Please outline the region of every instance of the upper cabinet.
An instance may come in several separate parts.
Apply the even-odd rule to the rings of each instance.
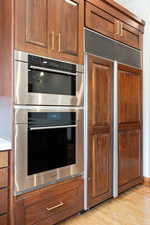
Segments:
[[[82,64],[83,62],[83,37],[84,15],[84,0],[33,0],[15,0],[15,47],[16,49],[36,54],[55,58],[57,59],[69,61]]]
[[[134,15],[127,10],[122,7],[118,4],[113,1],[107,0],[87,0],[85,5],[86,9],[85,13],[85,26],[95,31],[114,39],[126,44],[130,46],[138,49],[142,49],[142,42],[143,28],[144,22],[135,17],[135,15]]]

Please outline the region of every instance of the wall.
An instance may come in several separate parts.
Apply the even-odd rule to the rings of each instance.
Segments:
[[[144,68],[143,87],[143,92],[144,100],[143,104],[144,122],[143,120],[144,128],[144,135],[143,133],[144,139],[143,147],[144,151],[143,155],[144,161],[144,169],[143,167],[145,177],[150,177],[150,0],[145,0],[141,2],[141,0],[116,0],[116,1],[130,10],[138,16],[144,19],[146,23],[144,37],[144,64]]]
[[[11,134],[12,136],[11,128],[12,130],[11,126],[12,124],[11,120],[12,122],[11,115],[12,115],[11,108],[11,101],[10,97],[0,97],[0,137],[4,138],[11,141]]]

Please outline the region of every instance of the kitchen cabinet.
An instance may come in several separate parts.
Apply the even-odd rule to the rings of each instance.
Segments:
[[[15,225],[30,225],[34,224],[39,225],[51,225],[56,223],[76,213],[77,213],[83,209],[83,179],[80,177],[75,177],[77,178],[70,179],[60,183],[50,185],[46,187],[17,197],[15,206],[16,210],[16,217]]]
[[[83,63],[83,36],[84,14],[84,0],[57,0],[59,1],[51,0],[15,0],[16,4],[15,5],[15,49],[35,54],[73,62],[81,64]]]
[[[9,197],[8,199],[9,194],[8,187],[8,151],[0,151],[0,224],[5,225],[7,225],[8,221],[9,202]]]
[[[119,192],[120,192],[131,186],[135,183],[139,183],[142,179],[142,152],[141,148],[142,140],[142,71],[131,67],[119,64],[118,67],[118,132],[118,136],[119,147],[118,145],[119,153]]]
[[[88,182],[88,206],[92,206],[112,196],[112,62],[98,58],[99,57],[89,56],[89,62],[88,85],[89,94],[88,111],[89,112],[88,119],[89,153],[89,168],[88,175],[89,173]]]
[[[109,37],[133,47],[138,49],[142,49],[142,41],[143,25],[143,21],[135,21],[135,18],[131,18],[131,12],[129,17],[129,10],[127,13],[126,10],[122,7],[121,7],[117,4],[108,0],[87,0],[86,3],[85,8],[86,6],[85,15],[85,26],[91,29]]]

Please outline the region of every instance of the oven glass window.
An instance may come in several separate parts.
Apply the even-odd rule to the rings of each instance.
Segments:
[[[28,175],[32,175],[38,173],[66,166],[71,165],[76,163],[76,155],[75,151],[76,147],[76,137],[75,116],[75,112],[70,112],[72,113],[66,112],[68,113],[28,113],[28,171]],[[71,127],[68,126],[71,125]]]
[[[28,73],[28,92],[32,93],[49,94],[64,95],[68,95],[75,96],[76,94],[76,76],[63,74],[59,73],[49,72],[45,72],[37,70],[32,70],[31,68]]]

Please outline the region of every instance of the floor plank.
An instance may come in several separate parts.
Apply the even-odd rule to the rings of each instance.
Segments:
[[[150,225],[150,188],[140,185],[120,195],[119,198],[115,199],[108,200],[85,213],[79,216],[79,215],[73,217],[59,224],[60,225]]]

